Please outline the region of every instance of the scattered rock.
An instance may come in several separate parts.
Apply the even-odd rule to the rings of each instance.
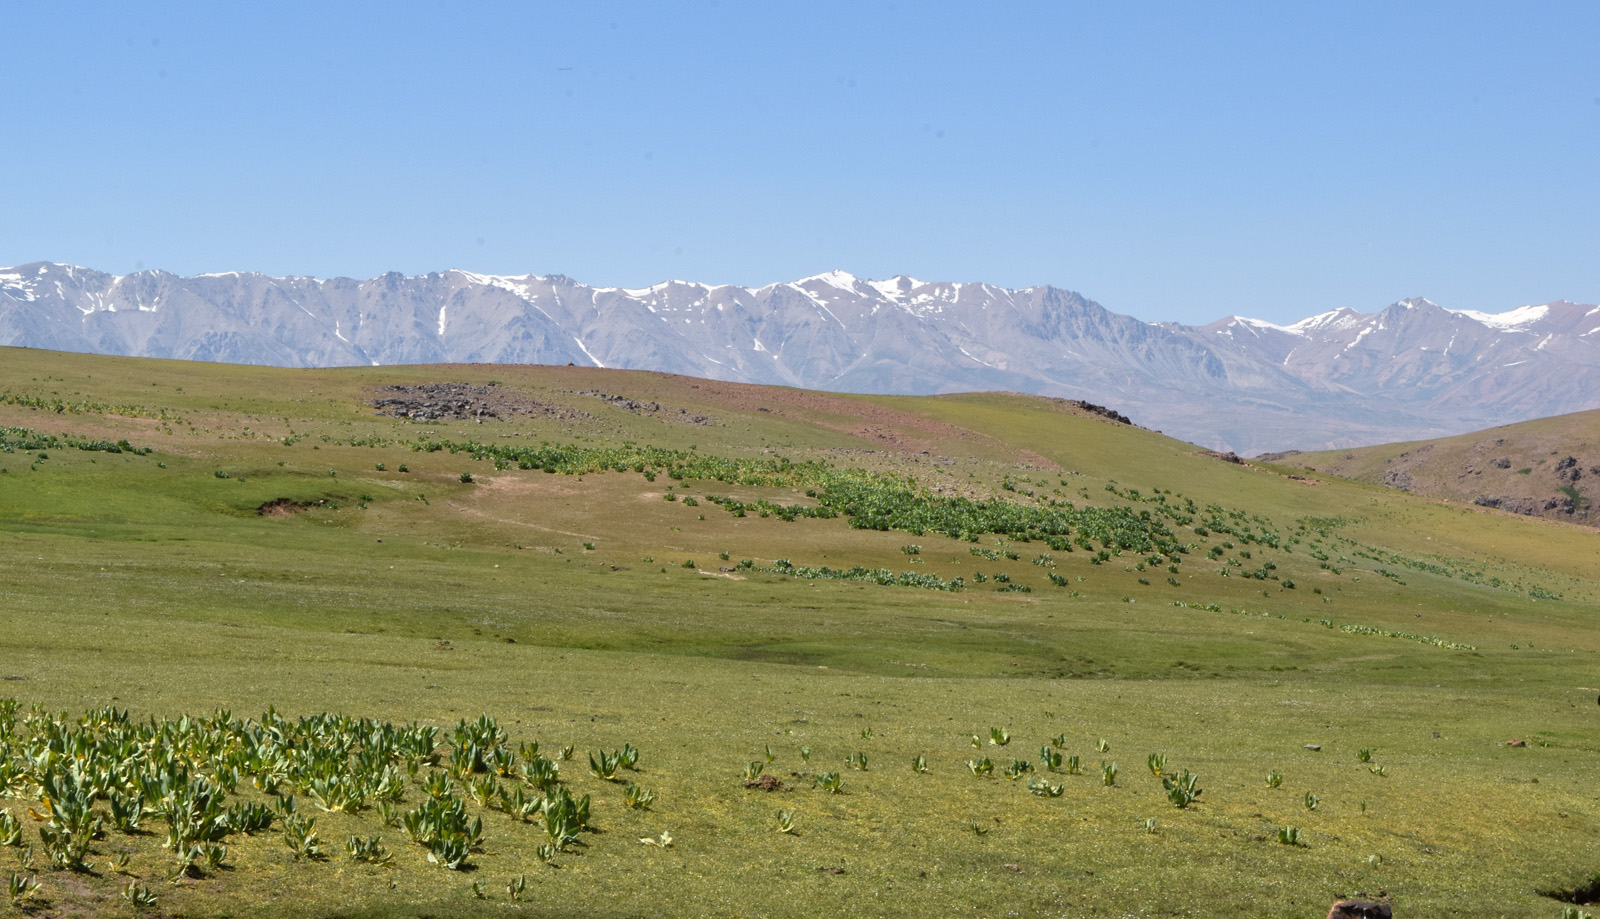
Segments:
[[[1582,471],[1578,466],[1578,460],[1574,457],[1569,455],[1557,463],[1555,467],[1556,476],[1558,480],[1570,483],[1576,483],[1582,476]]]
[[[1513,739],[1506,742],[1506,746],[1516,748],[1524,748],[1527,746],[1527,742],[1522,739]]]
[[[591,418],[591,414],[567,406],[524,397],[496,386],[474,386],[464,383],[395,384],[380,388],[377,392],[394,394],[371,401],[379,415],[419,421],[440,421],[473,420],[480,422],[498,420],[507,415],[541,416],[570,421]]]
[[[1304,749],[1312,751],[1321,751],[1321,746],[1317,744],[1305,744]]]
[[[1107,407],[1080,400],[1060,400],[1065,403],[1115,422],[1132,426],[1133,422],[1126,416]]]
[[[1389,487],[1404,491],[1410,491],[1413,486],[1413,479],[1409,472],[1402,470],[1391,470],[1385,473],[1382,484]]]
[[[1230,463],[1244,465],[1245,461],[1235,453],[1231,451],[1223,453],[1212,451],[1200,451],[1198,455],[1219,460]]]
[[[620,395],[607,393],[596,390],[574,391],[575,395],[597,398],[613,406],[638,415],[654,415],[663,411],[663,407],[660,402],[636,400]],[[703,425],[710,420],[708,416],[697,414],[690,414],[687,409],[680,407],[676,413],[682,421],[696,425]]]
[[[1507,457],[1497,457],[1490,460],[1490,465],[1499,469],[1509,469],[1511,465],[1510,459]]]
[[[1357,900],[1339,900],[1333,904],[1326,919],[1392,919],[1392,906],[1387,903]]]
[[[841,866],[822,866],[817,869],[820,873],[823,873],[833,875],[842,875],[845,873],[845,869]]]

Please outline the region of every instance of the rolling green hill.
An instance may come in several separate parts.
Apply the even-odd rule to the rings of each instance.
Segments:
[[[1321,916],[1337,894],[1386,893],[1404,915],[1556,916],[1600,875],[1600,815],[1596,815],[1600,544],[1564,525],[1449,504],[1302,469],[1232,462],[1060,400],[997,394],[918,398],[838,395],[587,368],[454,366],[297,371],[8,350],[0,352],[0,689],[0,787],[20,845],[0,846],[0,873],[39,883],[20,905],[39,914],[326,915],[931,915],[1230,915]],[[137,832],[118,828],[135,798],[146,808]],[[585,828],[561,831],[586,795]]]

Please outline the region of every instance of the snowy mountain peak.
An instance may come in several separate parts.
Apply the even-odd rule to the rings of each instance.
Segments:
[[[898,275],[890,279],[878,281],[867,281],[868,286],[889,299],[898,301],[916,288],[923,286],[924,282],[905,275]]]
[[[1548,305],[1526,305],[1505,312],[1493,314],[1467,310],[1451,311],[1477,321],[1492,328],[1506,330],[1522,330],[1544,319],[1551,312]]]
[[[852,293],[859,292],[856,286],[859,281],[858,277],[839,269],[830,271],[808,277],[795,282],[796,286],[807,284],[811,282],[819,282]]]
[[[1342,307],[1303,319],[1286,327],[1288,330],[1301,333],[1326,332],[1351,328],[1358,324],[1365,315],[1347,307]]]
[[[1283,326],[1257,319],[1235,315],[1228,318],[1228,325],[1242,327],[1254,330],[1263,330],[1267,329],[1294,334],[1302,334],[1291,326]]]

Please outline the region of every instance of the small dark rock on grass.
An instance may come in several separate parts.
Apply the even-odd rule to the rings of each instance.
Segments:
[[[1392,919],[1392,908],[1390,904],[1381,902],[1360,900],[1345,900],[1341,899],[1333,904],[1326,919]]]
[[[775,775],[767,774],[755,779],[743,782],[743,788],[755,788],[765,791],[785,791],[790,790],[790,786],[784,783]]]

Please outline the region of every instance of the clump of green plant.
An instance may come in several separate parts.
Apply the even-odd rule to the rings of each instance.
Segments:
[[[1048,780],[1041,778],[1030,778],[1027,784],[1028,790],[1039,797],[1054,798],[1060,797],[1064,794],[1065,786],[1052,784]]]
[[[1063,764],[1063,754],[1047,745],[1040,747],[1039,756],[1040,763],[1050,772],[1060,772]]]
[[[1170,802],[1176,807],[1181,809],[1186,808],[1198,798],[1202,792],[1197,783],[1198,778],[1196,774],[1186,770],[1180,770],[1176,776],[1163,776],[1162,781]]]
[[[624,802],[631,809],[647,810],[657,797],[654,792],[646,789],[634,782],[629,782],[624,793]]]
[[[0,809],[0,846],[9,847],[18,847],[22,845],[22,826],[19,820],[11,814],[9,810]]]
[[[844,781],[840,773],[836,772],[825,772],[815,776],[814,783],[817,788],[835,794],[842,794]]]
[[[1266,775],[1265,779],[1266,785],[1270,788],[1276,788],[1281,787],[1283,780],[1282,774],[1275,770],[1271,770]]]
[[[929,767],[925,756],[920,754],[913,758],[912,767],[913,771],[920,774],[925,774],[929,772]]]
[[[596,777],[606,781],[617,781],[617,772],[621,765],[621,753],[599,751],[590,753],[589,762],[591,771]]]
[[[1027,761],[1013,758],[1003,771],[1006,776],[1010,779],[1015,780],[1033,771],[1032,765]]]
[[[994,761],[986,756],[976,759],[968,760],[966,764],[974,776],[985,776],[993,774]]]
[[[1320,797],[1308,791],[1303,798],[1303,803],[1307,810],[1314,811],[1320,806]]]
[[[281,821],[285,843],[297,859],[315,860],[321,857],[320,844],[315,827],[315,818],[307,818],[295,812],[285,816]]]
[[[9,877],[8,884],[8,895],[11,903],[15,906],[19,907],[38,890],[39,885],[34,877],[13,872]]]
[[[784,834],[791,835],[799,835],[795,821],[795,811],[787,809],[780,809],[777,813],[777,831]]]
[[[1151,753],[1147,759],[1147,765],[1153,775],[1157,777],[1161,776],[1165,767],[1166,761],[1165,753]]]
[[[1107,787],[1115,786],[1118,769],[1117,762],[1113,761],[1109,763],[1101,762],[1102,778],[1102,784]]]
[[[463,800],[452,795],[425,799],[416,809],[406,812],[401,819],[402,828],[412,841],[427,850],[428,861],[452,870],[460,870],[467,862],[471,849],[481,844],[483,837],[482,817],[468,818]]]
[[[146,908],[155,906],[157,902],[157,896],[150,888],[134,879],[130,879],[128,883],[122,890],[120,895],[123,900],[137,907]]]
[[[1279,842],[1286,845],[1295,846],[1301,845],[1302,839],[1302,830],[1298,827],[1290,825],[1286,825],[1279,828],[1277,836]]]
[[[1010,740],[1009,731],[1002,727],[991,727],[989,741],[990,744],[1003,746],[1009,744]]]
[[[382,845],[382,837],[376,835],[365,838],[355,835],[350,835],[347,839],[345,848],[352,860],[379,865],[389,864],[392,860],[392,856]]]

